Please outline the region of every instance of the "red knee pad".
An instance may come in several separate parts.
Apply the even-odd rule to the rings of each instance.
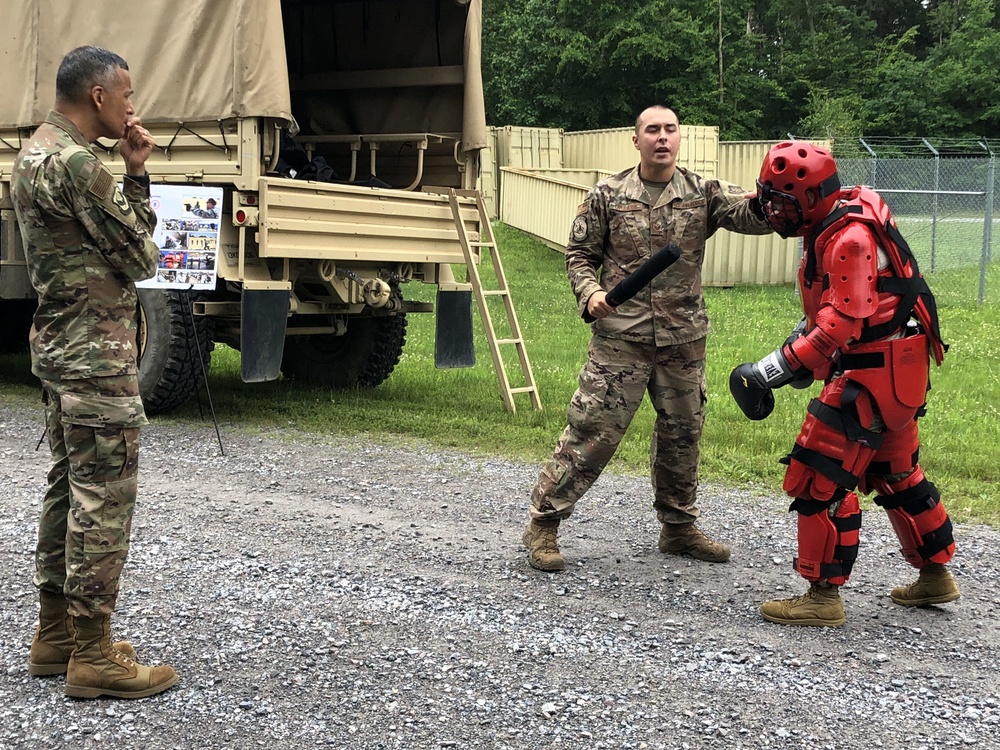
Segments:
[[[951,560],[955,551],[952,524],[940,500],[940,495],[935,486],[927,480],[918,465],[911,475],[902,481],[889,486],[892,494],[876,496],[875,503],[885,508],[900,544],[902,553],[907,562],[917,568],[923,568],[928,562],[945,563]]]
[[[797,497],[789,509],[798,512],[798,556],[793,562],[793,568],[809,581],[827,580],[830,584],[841,585],[848,580],[858,553],[861,512],[856,493],[850,492],[843,497],[832,518],[828,510],[834,503]]]

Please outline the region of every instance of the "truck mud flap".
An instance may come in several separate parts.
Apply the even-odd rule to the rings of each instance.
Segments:
[[[290,298],[290,292],[286,290],[244,289],[242,290],[240,343],[241,351],[241,376],[243,381],[249,383],[275,380],[279,376],[283,352]]]
[[[475,354],[473,340],[472,302],[472,292],[463,290],[453,291],[442,291],[438,290],[436,300],[435,365],[439,369],[454,368],[467,368],[475,365]]]

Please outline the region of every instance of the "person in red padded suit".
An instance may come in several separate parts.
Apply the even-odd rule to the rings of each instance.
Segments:
[[[788,464],[783,485],[798,516],[798,554],[792,565],[811,585],[803,596],[765,602],[759,609],[766,620],[788,625],[839,626],[847,619],[839,589],[848,579],[857,556],[861,515],[857,493],[876,492],[874,502],[886,510],[907,562],[919,570],[917,582],[891,590],[891,599],[902,607],[938,604],[959,599],[959,588],[946,566],[955,552],[952,526],[937,490],[918,465],[918,417],[924,415],[931,355],[939,365],[947,348],[942,342],[933,297],[884,200],[867,186],[842,189],[831,152],[806,142],[784,142],[773,147],[764,160],[757,185],[759,209],[773,229],[783,237],[804,237],[804,251],[798,277],[805,317],[782,347],[758,362],[738,365],[730,376],[730,391],[748,418],[759,421],[770,414],[774,406],[773,389],[781,386],[806,387],[815,379],[825,382],[822,391],[811,403],[792,452],[781,462]]]

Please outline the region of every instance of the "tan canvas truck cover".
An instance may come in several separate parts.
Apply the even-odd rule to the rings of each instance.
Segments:
[[[0,232],[7,236],[14,224],[6,183],[21,143],[54,105],[57,69],[66,52],[83,45],[102,46],[124,57],[133,76],[135,109],[158,143],[146,166],[155,183],[222,188],[225,208],[220,223],[218,277],[226,282],[205,293],[193,307],[199,325],[210,319],[214,340],[239,347],[246,381],[273,379],[281,373],[318,379],[344,376],[344,385],[376,385],[390,374],[405,340],[405,314],[434,311],[435,305],[405,298],[399,285],[409,280],[437,284],[439,298],[471,293],[457,288],[449,266],[468,262],[460,237],[477,233],[482,222],[475,198],[465,193],[455,214],[444,189],[474,190],[480,149],[488,145],[480,65],[483,0],[1,0],[0,19]],[[208,343],[195,342],[198,353],[189,356],[187,338],[170,324],[175,316],[144,305],[149,334],[139,378],[144,400],[168,408],[197,381],[193,362],[208,358]],[[13,237],[0,238],[0,278],[11,301],[30,295],[24,259]],[[332,171],[315,180],[287,167],[282,154],[303,152]],[[472,351],[471,317],[446,331]],[[111,142],[101,142],[98,154],[118,174],[123,164]],[[332,368],[323,358],[333,351],[355,355],[349,368],[343,355]],[[165,365],[150,365],[159,340]],[[149,294],[151,306],[166,297]],[[176,378],[179,365],[191,370]]]
[[[290,123],[293,116],[289,82],[291,62],[286,55],[282,13],[300,17],[308,29],[309,13],[357,14],[358,39],[316,37],[296,55],[297,59],[314,58],[327,66],[293,72],[300,89],[308,90],[326,70],[344,76],[356,71],[412,68],[411,59],[433,58],[434,35],[408,33],[394,39],[381,36],[365,39],[365,27],[377,23],[376,15],[412,13],[428,4],[403,0],[384,0],[374,3],[366,18],[361,4],[304,3],[293,0],[115,0],[4,0],[0,36],[0,128],[31,127],[40,123],[54,102],[56,69],[65,53],[80,45],[96,45],[113,50],[128,62],[136,88],[133,104],[145,122],[207,121],[241,117],[266,117]],[[421,102],[420,91],[373,102],[360,79],[356,92],[344,91],[323,111],[311,113],[316,130],[334,130],[339,122],[351,124],[355,132],[391,133],[431,130],[418,121],[421,112],[459,109],[463,133],[463,151],[484,148],[487,134],[483,108],[480,57],[481,0],[443,0],[467,6],[463,70],[464,86],[454,88],[456,102]],[[319,103],[303,97],[308,107],[323,110]],[[396,24],[396,28],[412,31],[416,27]]]

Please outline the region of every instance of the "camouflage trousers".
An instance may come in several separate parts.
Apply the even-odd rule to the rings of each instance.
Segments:
[[[651,446],[651,476],[654,493],[653,506],[661,522],[689,522],[701,515],[696,503],[700,441],[705,414],[705,338],[674,346],[660,347],[594,336],[589,343],[587,361],[579,375],[579,386],[568,407],[566,426],[551,458],[543,467],[532,493],[530,515],[534,519],[562,519],[570,516],[576,504],[597,479],[614,454],[646,392],[657,414]]]
[[[46,426],[52,461],[40,517],[36,555],[35,586],[66,595],[70,614],[89,617],[112,613],[116,602],[120,575],[128,553],[132,518],[136,499],[140,425],[147,424],[135,376],[116,376],[76,380],[42,381],[46,403]]]

